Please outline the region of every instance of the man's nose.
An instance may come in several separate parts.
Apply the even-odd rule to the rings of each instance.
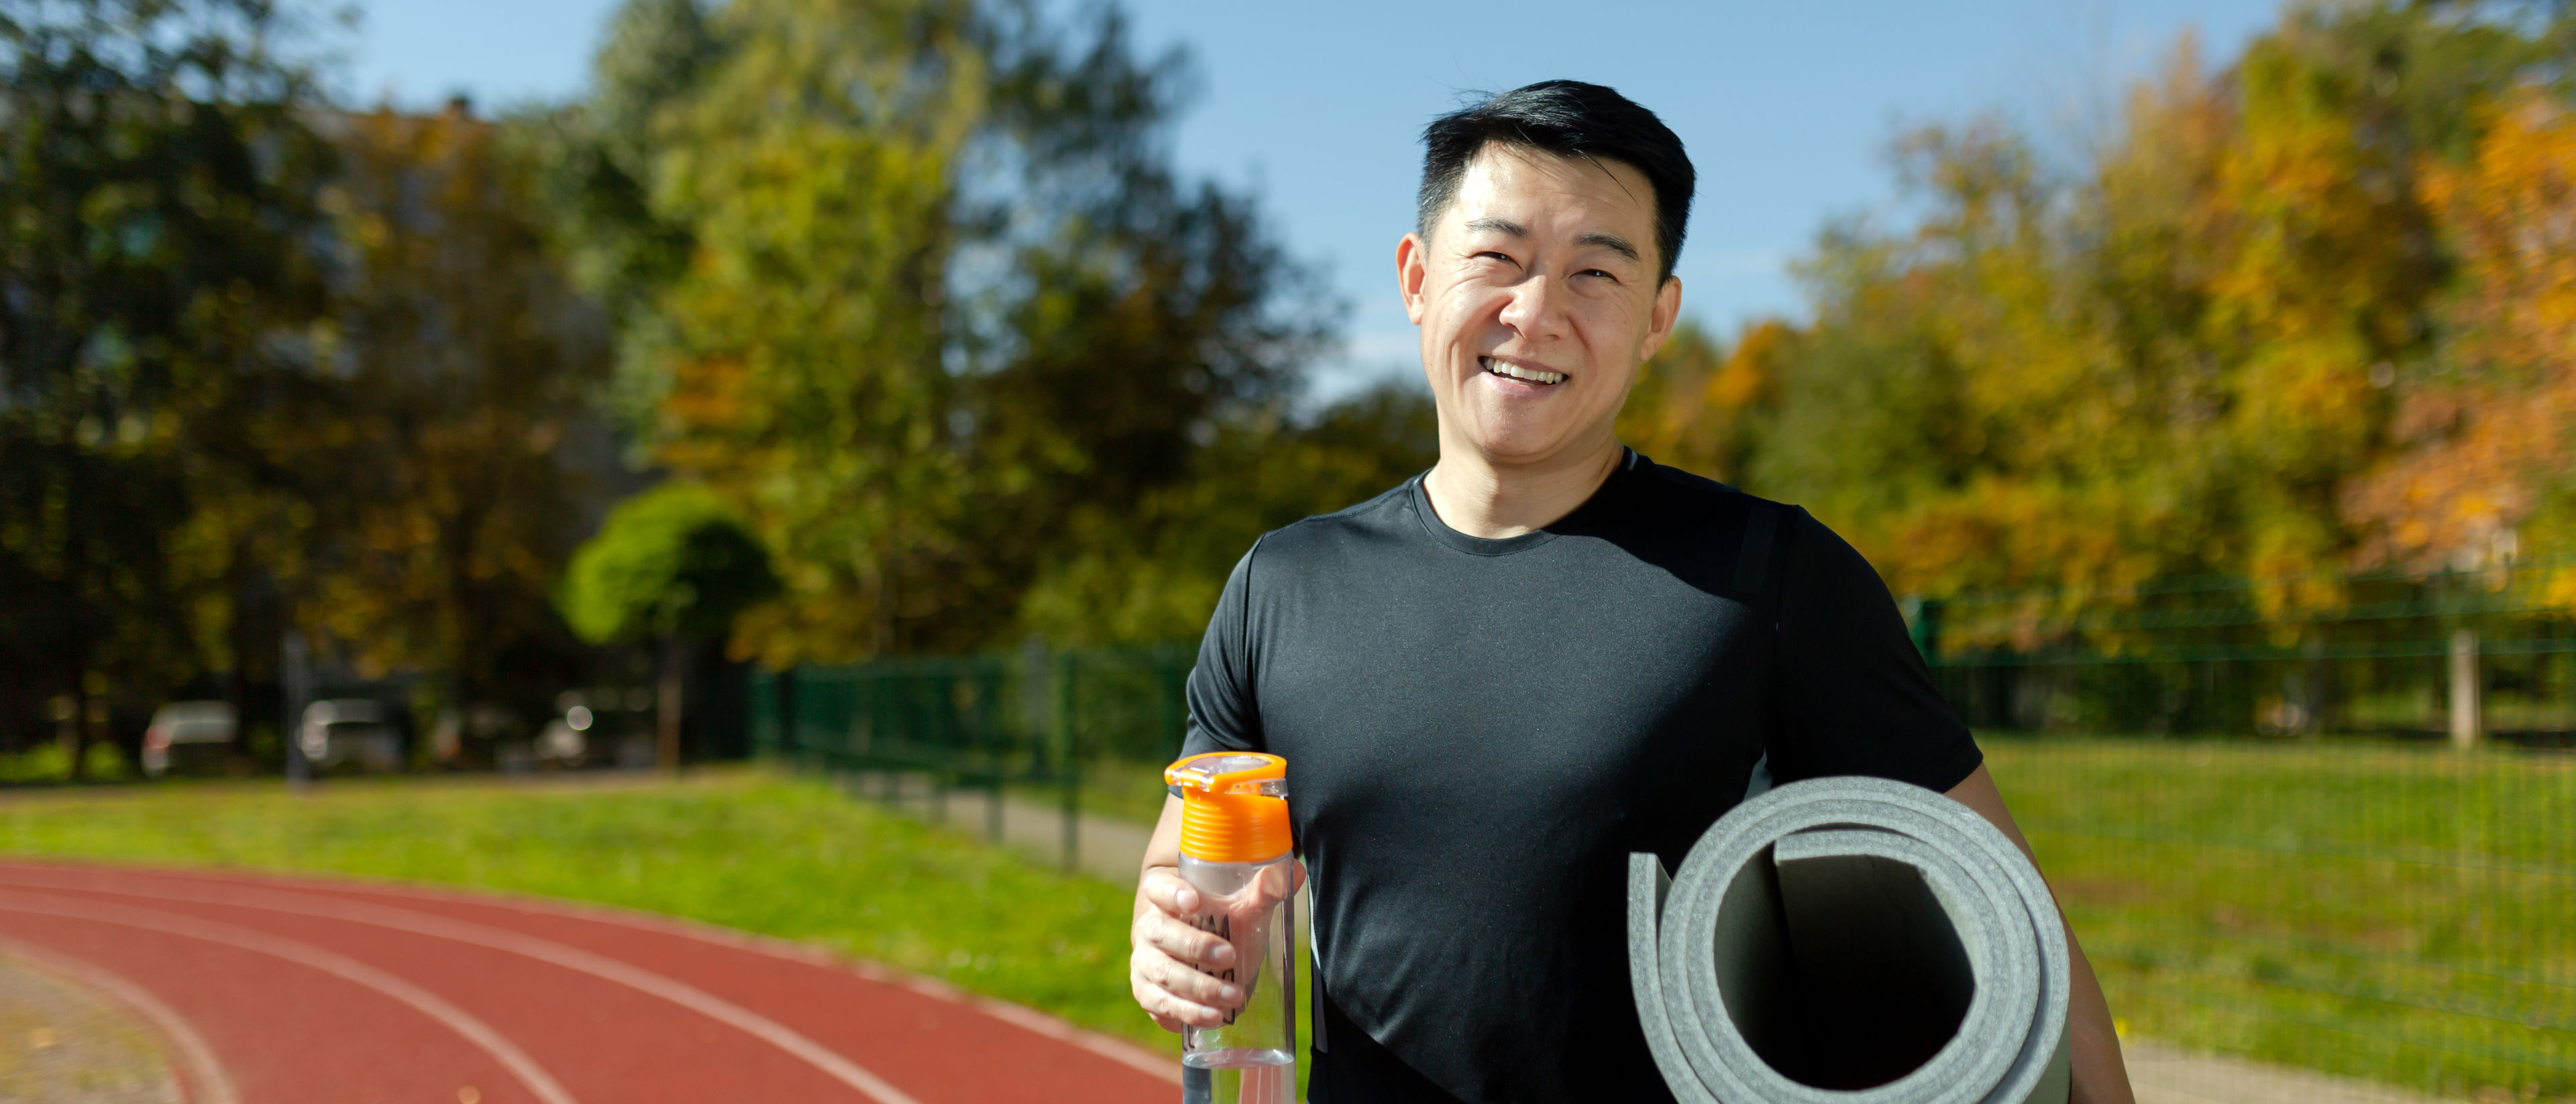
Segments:
[[[1554,278],[1545,274],[1532,274],[1514,287],[1510,301],[1506,305],[1499,319],[1526,340],[1543,340],[1561,336],[1564,325],[1561,289]]]

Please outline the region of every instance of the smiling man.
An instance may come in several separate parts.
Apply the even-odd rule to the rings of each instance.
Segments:
[[[1949,793],[2020,839],[1967,730],[1938,695],[1885,586],[1859,554],[1804,513],[1653,462],[1618,443],[1613,424],[1639,369],[1671,333],[1682,291],[1673,275],[1695,179],[1679,140],[1652,114],[1607,88],[1559,80],[1499,94],[1430,125],[1416,228],[1396,249],[1397,274],[1437,406],[1441,455],[1434,469],[1368,502],[1266,534],[1238,564],[1223,591],[1189,682],[1188,752],[1258,749],[1286,757],[1295,833],[1312,878],[1320,991],[1310,1097],[1317,1102],[1670,1100],[1646,1047],[1629,991],[1624,932],[1625,855],[1653,850],[1672,868],[1757,777],[1884,776]],[[1132,931],[1131,988],[1165,1028],[1218,1023],[1245,995],[1207,972],[1231,966],[1229,945],[1189,925],[1199,897],[1177,876],[1178,798],[1170,800],[1144,865]],[[2076,1101],[2128,1101],[2129,1093],[2101,992],[2078,949],[2073,1034]]]

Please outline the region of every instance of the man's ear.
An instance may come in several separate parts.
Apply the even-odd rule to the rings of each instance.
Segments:
[[[1654,356],[1669,338],[1677,323],[1681,292],[1681,280],[1676,276],[1668,276],[1658,291],[1651,311],[1649,330],[1641,343],[1638,358],[1640,363]]]
[[[1424,287],[1427,276],[1428,242],[1418,233],[1407,233],[1398,245],[1395,258],[1400,290],[1411,323],[1417,325],[1422,323],[1425,311]]]

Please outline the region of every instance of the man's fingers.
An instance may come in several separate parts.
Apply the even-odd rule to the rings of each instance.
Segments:
[[[1184,1025],[1205,1028],[1222,1026],[1226,1020],[1224,1012],[1185,999],[1137,978],[1131,985],[1133,994],[1141,1008],[1168,1030],[1179,1031]]]
[[[1203,904],[1203,895],[1167,867],[1146,872],[1139,890],[1151,908],[1141,911],[1131,930],[1131,991],[1141,1008],[1166,1030],[1179,1031],[1183,1026],[1214,1027],[1224,1024],[1228,1009],[1240,1007],[1246,997],[1241,987],[1211,974],[1233,966],[1237,954],[1229,941],[1197,928],[1190,917]]]
[[[1138,948],[1131,960],[1131,974],[1148,984],[1198,1005],[1221,1009],[1239,1008],[1245,999],[1241,986],[1223,978],[1211,975],[1149,947]]]
[[[1177,1031],[1183,1026],[1213,1027],[1223,1023],[1223,1013],[1179,997],[1139,977],[1131,980],[1131,990],[1140,1007],[1168,1029]]]
[[[1244,1004],[1244,988],[1184,962],[1147,948],[1139,953],[1139,966],[1149,980],[1164,991],[1212,1009],[1237,1009]]]
[[[1143,879],[1143,890],[1147,900],[1166,913],[1185,914],[1195,912],[1202,901],[1198,890],[1169,868],[1157,868],[1148,872]]]
[[[1228,941],[1197,928],[1185,918],[1166,913],[1150,912],[1138,919],[1136,930],[1137,941],[1152,946],[1177,959],[1208,969],[1222,969],[1234,965],[1235,951]]]

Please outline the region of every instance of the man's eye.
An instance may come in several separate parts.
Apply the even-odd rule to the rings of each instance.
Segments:
[[[1506,254],[1495,251],[1484,251],[1473,255],[1473,259],[1490,259],[1506,263],[1512,263],[1512,258]]]
[[[1616,281],[1617,277],[1613,274],[1607,271],[1596,268],[1579,273],[1578,275],[1595,276]]]

